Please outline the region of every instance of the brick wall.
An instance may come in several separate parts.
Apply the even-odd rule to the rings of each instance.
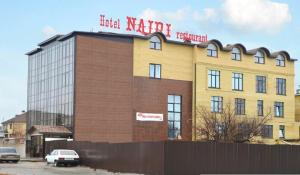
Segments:
[[[82,36],[78,35],[76,40],[75,83],[75,130],[74,136],[77,141],[98,141],[121,142],[127,142],[132,141],[132,100],[131,96],[132,82],[132,51],[132,40],[128,38],[106,37],[96,37]]]
[[[169,94],[174,94],[182,96],[182,138],[185,140],[191,140],[192,132],[192,82],[188,81],[171,80],[161,79],[150,79],[146,77],[134,77],[134,107],[133,105],[134,115],[136,112],[153,113],[163,113],[164,117],[164,122],[156,122],[134,121],[133,128],[133,141],[151,141],[168,140],[168,123],[167,98]]]

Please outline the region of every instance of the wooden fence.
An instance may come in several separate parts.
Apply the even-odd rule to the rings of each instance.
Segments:
[[[104,143],[55,141],[53,142],[46,142],[45,149],[47,154],[54,149],[62,148],[73,149],[77,151],[81,158],[81,164],[97,169],[106,169],[113,172],[123,172],[158,175],[193,175],[217,173],[258,173],[275,173],[279,174],[288,173],[300,173],[300,146],[280,145],[243,144],[203,142],[167,141],[157,142],[127,143]]]

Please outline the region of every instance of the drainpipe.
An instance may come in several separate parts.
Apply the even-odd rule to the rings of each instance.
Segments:
[[[195,45],[193,49],[193,65],[194,69],[193,73],[194,71],[193,80],[193,121],[192,119],[193,123],[193,139],[195,142],[197,137],[196,134],[197,125],[196,116],[196,101],[197,97],[196,93],[197,85],[197,65],[196,61],[197,55],[197,45]]]

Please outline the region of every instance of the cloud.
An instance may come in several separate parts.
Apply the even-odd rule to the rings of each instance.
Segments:
[[[193,19],[197,21],[208,22],[217,22],[219,18],[218,17],[218,11],[216,9],[210,8],[205,8],[202,12],[196,11],[193,12]]]
[[[222,15],[224,19],[224,22],[239,30],[244,31],[253,31],[264,32],[269,34],[273,34],[279,32],[286,24],[290,22],[292,18],[289,9],[288,5],[283,3],[273,2],[270,0],[224,0],[222,7]]]
[[[192,18],[192,9],[188,6],[186,6],[173,11],[161,11],[148,8],[142,11],[142,13],[137,17],[142,18],[148,20],[150,19],[153,20],[165,22],[171,24],[172,24],[172,30],[175,31],[188,31],[192,30],[189,25],[185,25],[188,23],[190,23],[190,21]]]
[[[42,31],[43,35],[44,33],[45,38],[49,38],[57,34],[58,33],[53,27],[49,26],[45,26]]]
[[[182,21],[186,19],[187,19],[188,15],[189,15],[190,7],[185,7],[180,9],[179,9],[175,11],[169,11],[165,12],[159,11],[149,8],[145,9],[139,16],[139,18],[148,19],[156,20],[167,21]]]
[[[180,27],[185,26],[187,22],[197,23],[203,27],[203,26],[210,31],[211,28],[213,30],[228,27],[232,29],[235,29],[241,32],[259,32],[269,34],[275,34],[279,32],[284,26],[292,20],[292,17],[290,13],[288,4],[275,2],[271,0],[221,0],[221,5],[216,8],[206,8],[202,10],[194,10],[189,7],[185,7],[174,11],[160,11],[149,8],[145,9],[139,16],[140,18],[158,20],[172,23]]]

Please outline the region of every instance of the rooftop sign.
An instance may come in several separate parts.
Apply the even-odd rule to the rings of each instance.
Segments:
[[[128,32],[133,32],[137,34],[143,35],[147,35],[152,33],[159,32],[163,33],[167,38],[171,38],[173,35],[172,28],[172,24],[166,23],[159,21],[150,20],[146,20],[142,18],[129,17],[128,15],[126,18],[126,22],[125,26],[121,21],[120,18],[115,19],[107,17],[103,14],[102,15],[101,13],[99,22],[101,28],[114,29],[119,30],[124,29]],[[208,41],[208,39],[207,35],[199,35],[193,34],[186,32],[175,31],[175,38],[179,40],[185,41],[200,42],[204,42]]]

